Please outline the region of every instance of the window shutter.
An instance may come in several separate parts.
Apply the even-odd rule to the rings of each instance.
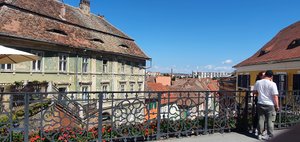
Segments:
[[[300,74],[294,74],[293,77],[293,90],[300,90]]]

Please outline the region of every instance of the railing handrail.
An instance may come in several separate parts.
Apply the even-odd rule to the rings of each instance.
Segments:
[[[58,140],[59,135],[66,135],[65,130],[68,126],[73,127],[73,120],[76,125],[75,129],[82,131],[84,136],[95,136],[93,140],[97,139],[100,141],[104,140],[113,141],[120,139],[125,139],[128,141],[139,141],[138,137],[142,136],[146,140],[160,139],[161,138],[194,134],[203,134],[243,129],[244,131],[249,130],[249,125],[255,110],[255,106],[254,96],[250,94],[253,91],[145,91],[107,92],[98,91],[94,92],[55,92],[2,93],[7,98],[12,99],[14,95],[24,94],[25,99],[17,100],[19,102],[24,102],[25,120],[19,123],[24,123],[22,127],[13,129],[15,121],[13,117],[18,114],[12,105],[13,101],[7,100],[1,102],[7,105],[2,112],[0,126],[9,127],[7,135],[2,135],[3,131],[0,132],[0,141],[5,141],[1,139],[4,136],[14,137],[12,133],[17,133],[24,131],[26,142],[34,133],[44,137],[51,141]],[[280,117],[276,122],[277,128],[283,128],[291,126],[300,122],[300,116],[298,116],[300,104],[300,91],[286,91],[292,97],[280,97],[280,105],[283,110],[278,112]],[[35,100],[30,100],[31,94],[39,94],[54,95],[51,98],[51,104],[44,109],[43,104],[35,105],[30,107],[29,102],[44,102],[45,97]],[[95,111],[89,111],[89,108],[70,108],[77,104],[82,105],[76,101],[98,102]],[[32,113],[29,108],[41,107],[37,109],[40,118],[29,118],[30,114],[37,114],[36,112]],[[88,93],[90,97],[86,99],[80,98],[74,99],[70,97],[82,93]],[[50,126],[56,130],[47,137],[47,132],[43,132],[43,128]],[[86,111],[86,117],[82,117],[78,115],[81,111]],[[50,118],[54,121],[47,120],[47,115],[54,115]],[[287,96],[287,93],[280,93],[279,96]],[[34,131],[36,126],[39,132]],[[29,122],[34,125],[29,127]],[[104,93],[108,97],[103,98]],[[95,112],[99,114],[90,114]],[[92,133],[96,131],[99,134]],[[53,124],[52,127],[49,123]],[[30,131],[37,132],[32,133]]]
[[[233,93],[244,92],[254,92],[251,90],[245,90],[227,91],[223,90],[215,91],[200,90],[198,91],[87,91],[89,92],[75,91],[63,92],[61,93],[74,94],[91,93],[89,94],[105,93],[112,94],[125,93],[129,94],[130,93],[170,93],[194,93],[192,92],[196,93],[203,92],[203,93],[208,92],[212,93],[229,92]],[[0,92],[0,94],[56,94],[61,92]],[[279,92],[300,92],[300,90],[279,90]]]

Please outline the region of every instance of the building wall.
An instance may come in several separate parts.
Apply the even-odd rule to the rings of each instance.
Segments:
[[[296,74],[300,74],[300,68],[298,69],[294,69],[278,70],[272,70],[274,74],[286,74],[287,76],[287,82],[288,90],[293,90],[293,75]],[[250,76],[250,86],[254,86],[254,85],[256,81],[256,78],[257,74],[262,70],[257,70],[259,71],[247,71],[237,72],[237,74],[249,74]]]
[[[26,49],[20,48],[21,50],[29,52],[36,51],[42,51],[44,54],[44,56],[41,60],[41,71],[33,71],[32,66],[33,62],[25,62],[17,64],[13,64],[12,70],[0,70],[0,83],[12,83],[16,81],[35,81],[33,80],[51,82],[58,87],[67,87],[67,91],[81,91],[81,86],[88,86],[89,90],[87,91],[103,91],[101,87],[101,83],[106,83],[110,84],[107,91],[120,91],[120,82],[125,84],[124,91],[132,91],[131,84],[133,84],[133,91],[138,91],[139,87],[141,87],[140,90],[143,91],[144,89],[145,70],[141,67],[145,64],[145,60],[121,57],[105,54],[97,54],[97,56],[92,55],[88,53],[83,55],[83,54],[77,56],[76,54],[59,52],[55,51],[32,49]],[[59,72],[59,54],[64,54],[68,56],[67,59],[67,68],[66,72]],[[88,58],[88,68],[86,73],[82,72],[82,66],[83,56]],[[103,60],[107,60],[107,71],[105,74],[103,71]],[[121,62],[128,62],[125,66],[125,72],[120,71]],[[76,81],[78,83],[76,86]],[[133,69],[133,72],[130,70]]]

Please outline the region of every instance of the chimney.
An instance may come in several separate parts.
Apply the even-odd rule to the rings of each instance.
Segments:
[[[80,0],[80,9],[86,14],[90,14],[90,0]]]

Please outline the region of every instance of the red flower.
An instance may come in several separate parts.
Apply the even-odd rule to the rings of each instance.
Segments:
[[[62,140],[65,139],[61,136],[59,136],[58,140]]]

